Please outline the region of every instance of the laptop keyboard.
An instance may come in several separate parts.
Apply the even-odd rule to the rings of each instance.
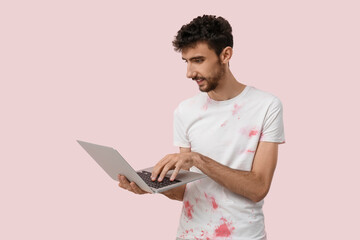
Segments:
[[[156,181],[158,180],[152,181],[151,178],[151,173],[146,171],[141,171],[143,172],[137,172],[138,175],[145,181],[147,185],[153,188],[157,188],[156,189],[160,188],[177,183],[182,181],[176,180],[170,181],[170,178],[166,177],[165,176],[161,182]]]

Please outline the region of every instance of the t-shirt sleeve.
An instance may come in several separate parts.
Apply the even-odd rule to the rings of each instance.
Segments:
[[[277,98],[275,97],[271,103],[265,117],[264,123],[261,136],[260,141],[273,142],[281,143],[285,143],[284,125],[283,122],[283,109],[281,101]]]
[[[185,126],[183,120],[182,120],[180,115],[179,108],[177,108],[174,112],[173,131],[173,142],[174,146],[189,148],[190,148],[190,142],[189,142]]]

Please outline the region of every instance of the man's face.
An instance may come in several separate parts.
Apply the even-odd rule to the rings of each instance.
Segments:
[[[225,66],[220,63],[220,59],[216,54],[214,50],[210,49],[207,44],[208,43],[200,42],[193,47],[186,48],[182,50],[182,56],[183,60],[187,63],[187,77],[192,79],[196,81],[199,87],[199,90],[203,92],[208,92],[214,90],[218,86],[219,82],[223,77],[225,73]]]

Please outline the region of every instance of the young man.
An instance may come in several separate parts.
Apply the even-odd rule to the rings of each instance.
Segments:
[[[169,198],[183,201],[183,209],[177,235],[177,239],[238,239],[255,240],[266,239],[262,207],[264,198],[268,193],[277,161],[278,144],[285,142],[283,127],[281,102],[275,96],[238,82],[234,77],[229,68],[229,64],[233,51],[232,29],[229,23],[221,17],[204,15],[196,18],[179,30],[173,44],[176,50],[181,52],[182,58],[187,63],[187,77],[195,81],[201,92],[195,96],[180,103],[174,113],[174,144],[180,148],[180,153],[170,154],[157,163],[152,173],[153,180],[161,181],[169,169],[176,169],[170,179],[175,178],[180,169],[188,169],[206,174],[209,177],[163,193]],[[123,176],[119,176],[119,186],[135,193],[140,194],[146,193],[133,183],[129,183]]]

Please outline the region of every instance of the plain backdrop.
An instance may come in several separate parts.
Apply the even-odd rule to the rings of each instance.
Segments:
[[[181,59],[181,55],[173,50],[171,42],[179,28],[199,15],[210,14],[223,16],[232,24],[234,39],[234,54],[229,66],[238,81],[274,94],[283,101],[286,143],[280,146],[279,159],[272,186],[264,205],[266,228],[269,240],[340,239],[354,239],[358,236],[359,200],[359,144],[360,18],[358,1],[321,1],[317,0],[291,1],[146,1],[84,0],[40,1],[2,0],[0,6],[0,239],[35,239],[39,240],[86,239],[148,239],[167,240],[175,238],[182,203],[169,200],[161,194],[138,196],[123,190],[99,168],[75,140],[79,139],[115,147],[137,169],[153,165],[166,154],[179,151],[172,144],[172,129],[173,111],[180,101],[198,93],[197,84],[185,77],[186,65]]]

